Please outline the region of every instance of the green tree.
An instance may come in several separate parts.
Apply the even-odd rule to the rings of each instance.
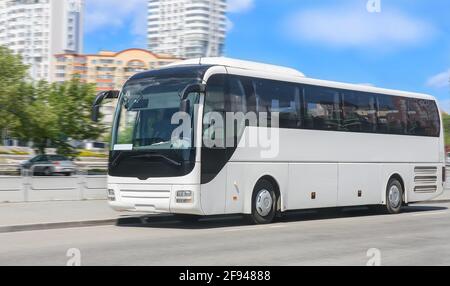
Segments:
[[[445,133],[445,141],[447,146],[450,146],[450,115],[444,113],[443,116],[443,121]]]
[[[27,71],[28,67],[22,63],[20,56],[15,55],[8,49],[0,45],[0,119],[0,130],[6,129],[10,130],[16,128],[17,122],[17,115],[16,114],[20,112],[15,105],[15,100],[19,89],[24,86],[27,75]]]
[[[32,82],[27,79],[27,67],[21,63],[21,58],[13,54],[6,48],[0,46],[0,130],[8,129],[14,137],[32,142],[39,153],[45,153],[45,147],[56,147],[59,153],[73,157],[77,155],[75,150],[68,142],[72,140],[79,140],[96,139],[104,133],[105,129],[102,125],[92,122],[90,118],[91,106],[96,94],[94,85],[82,83],[76,78],[68,82],[50,84],[44,81]]]
[[[76,140],[97,139],[106,131],[103,125],[95,123],[91,121],[91,107],[96,95],[95,89],[95,85],[82,83],[77,79],[72,79],[71,81],[60,84],[53,84],[51,88],[49,103],[53,109],[57,119],[58,125],[58,135],[51,141],[57,146],[59,154],[75,155],[73,148],[67,143],[68,139]]]
[[[43,81],[33,85],[25,85],[20,89],[16,96],[18,100],[18,122],[17,127],[14,131],[14,135],[20,138],[32,141],[35,147],[39,153],[44,153],[46,147],[56,147],[59,154],[75,157],[77,156],[76,150],[69,143],[70,140],[78,140],[97,139],[104,131],[104,127],[91,121],[90,113],[91,111],[91,105],[95,97],[95,88],[93,85],[81,83],[76,78],[68,82],[49,84]]]
[[[17,100],[16,105],[18,110],[17,119],[19,123],[17,127],[12,131],[16,138],[32,141],[35,147],[40,154],[45,153],[45,148],[49,146],[59,134],[58,122],[55,107],[50,104],[51,86],[47,83],[42,81],[34,84],[25,84],[19,91],[16,96]]]

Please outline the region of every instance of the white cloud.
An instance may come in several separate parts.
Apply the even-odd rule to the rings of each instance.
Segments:
[[[376,48],[380,50],[391,50],[399,47],[419,44],[430,38],[435,33],[434,29],[430,24],[397,11],[384,9],[381,13],[369,13],[366,9],[365,5],[347,5],[343,7],[330,7],[300,11],[287,18],[284,28],[288,36],[297,41],[304,42],[306,41],[331,47],[346,48]]]
[[[227,8],[228,12],[233,13],[239,13],[246,12],[250,10],[254,7],[254,0],[228,0],[227,3]]]
[[[445,71],[431,77],[427,80],[427,86],[435,88],[439,88],[450,87],[450,68],[449,70]]]
[[[146,28],[147,8],[148,0],[86,0],[86,12],[85,29],[87,33],[92,33],[104,29],[110,29],[123,27],[127,22],[131,22],[131,32],[138,37],[146,34]]]
[[[226,28],[227,32],[231,32],[234,28],[234,24],[227,16],[226,21]]]
[[[134,45],[145,45],[147,33],[147,8],[148,0],[86,0],[86,8],[85,31],[88,33],[93,33],[110,29],[113,30],[124,26],[130,24],[131,28],[130,32],[135,36]],[[228,12],[233,13],[242,13],[251,10],[254,6],[254,0],[227,0]],[[231,31],[234,25],[229,19],[227,22],[227,30]]]

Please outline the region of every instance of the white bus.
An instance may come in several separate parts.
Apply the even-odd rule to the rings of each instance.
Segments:
[[[139,73],[128,80],[121,91],[101,92],[94,105],[94,114],[96,118],[101,101],[106,98],[119,97],[113,126],[108,179],[108,202],[115,210],[157,213],[170,213],[193,217],[226,214],[245,214],[256,224],[271,223],[276,215],[291,210],[355,206],[382,206],[389,213],[399,213],[402,207],[410,203],[432,199],[443,193],[445,157],[442,120],[436,100],[428,95],[376,88],[370,86],[339,83],[308,78],[298,71],[288,68],[224,58],[203,58],[179,62],[161,69]],[[173,116],[181,111],[190,115],[188,124],[193,132],[179,136],[183,143],[175,143],[173,134],[180,121]],[[250,116],[235,122],[224,120],[225,127],[232,125],[234,130],[232,134],[210,114],[230,114],[257,114],[256,121]],[[273,151],[267,146],[248,144],[254,135],[267,132],[272,135]],[[216,144],[207,146],[205,138],[213,139]],[[236,142],[232,146],[216,143],[222,141]]]

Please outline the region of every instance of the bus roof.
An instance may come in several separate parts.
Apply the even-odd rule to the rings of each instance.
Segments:
[[[196,64],[205,65],[217,65],[236,68],[244,69],[248,70],[261,71],[273,73],[283,73],[283,74],[295,77],[304,77],[304,74],[292,68],[285,67],[274,65],[268,64],[249,61],[235,59],[223,57],[210,57],[208,58],[201,58],[186,60],[169,64],[167,67],[183,65],[192,65]]]
[[[332,87],[335,88],[359,91],[363,92],[387,94],[391,95],[409,97],[432,100],[436,100],[433,96],[425,94],[376,87],[366,84],[354,84],[308,78],[301,72],[292,68],[291,68],[268,64],[222,57],[209,57],[203,58],[191,59],[172,63],[164,67],[174,67],[192,65],[222,66],[239,69],[251,72],[255,72],[264,73],[269,78],[276,80],[283,80],[307,84]]]

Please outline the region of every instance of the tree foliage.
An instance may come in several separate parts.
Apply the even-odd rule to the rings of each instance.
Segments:
[[[21,58],[19,56],[15,55],[7,48],[0,46],[0,127],[11,129],[15,127],[17,123],[15,120],[16,118],[13,114],[14,112],[18,112],[14,107],[11,98],[14,98],[17,94],[18,90],[23,87],[23,84],[26,78],[28,67],[22,64]]]
[[[4,48],[0,47],[0,129],[8,129],[14,137],[32,142],[39,153],[44,153],[46,147],[57,147],[58,153],[70,156],[76,156],[75,149],[69,144],[70,140],[85,140],[90,139],[94,140],[104,133],[104,129],[101,125],[93,123],[90,118],[91,105],[95,97],[95,86],[82,83],[77,79],[62,83],[56,83],[50,84],[44,81],[34,82],[27,80],[27,67],[21,64],[21,59]]]
[[[445,141],[447,146],[450,146],[450,115],[444,113],[443,116],[443,121],[445,133]]]

